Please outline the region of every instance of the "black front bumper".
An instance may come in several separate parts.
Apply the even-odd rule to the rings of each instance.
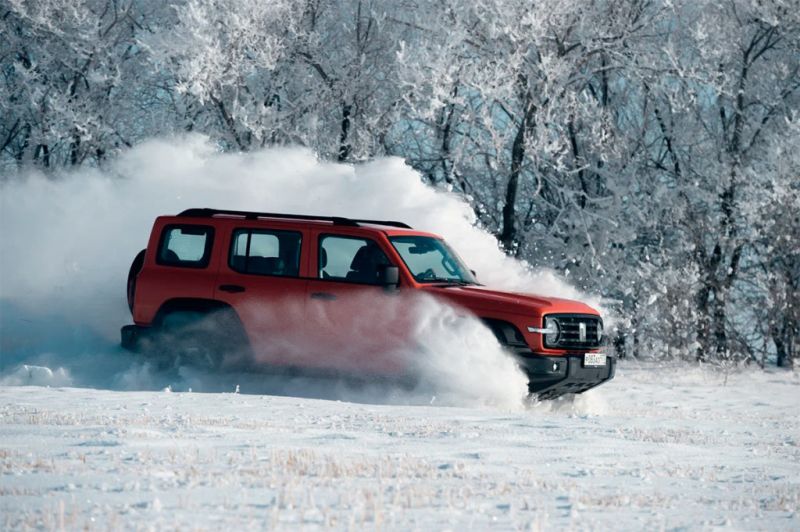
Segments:
[[[552,399],[565,394],[579,394],[612,379],[615,375],[616,357],[607,356],[605,366],[584,366],[584,359],[583,355],[544,356],[531,354],[517,354],[517,361],[529,378],[529,393],[536,394],[539,399]]]

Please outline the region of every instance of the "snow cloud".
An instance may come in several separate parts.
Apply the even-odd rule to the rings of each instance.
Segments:
[[[321,162],[308,151],[295,148],[275,148],[244,154],[223,154],[201,136],[193,135],[180,138],[145,142],[120,156],[103,169],[84,169],[47,176],[33,172],[5,177],[0,185],[0,218],[3,229],[3,252],[0,256],[0,375],[10,375],[25,364],[67,368],[75,384],[118,387],[161,387],[170,377],[155,374],[145,366],[131,367],[130,357],[116,347],[119,327],[131,321],[125,301],[125,279],[132,257],[145,246],[154,217],[193,207],[208,207],[402,220],[417,228],[442,234],[487,285],[569,298],[587,298],[548,271],[531,271],[526,265],[504,255],[492,236],[474,225],[471,208],[457,196],[430,188],[401,159],[387,158],[361,165],[343,165]],[[496,396],[504,389],[515,395],[524,381],[513,367],[502,364],[498,346],[476,322],[454,326],[446,309],[433,306],[422,318],[426,332],[439,331],[442,342],[424,346],[428,373],[441,384],[443,368],[453,368],[447,402],[458,403],[456,389],[478,390],[477,394],[495,395],[494,400],[480,397],[477,401],[506,405],[509,398]],[[477,364],[481,372],[462,370],[457,364]],[[467,379],[461,383],[452,380],[460,375]],[[189,383],[189,369],[182,377]]]

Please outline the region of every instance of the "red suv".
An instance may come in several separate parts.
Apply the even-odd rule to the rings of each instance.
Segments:
[[[603,321],[595,309],[576,301],[492,290],[478,283],[475,276],[441,237],[413,229],[400,222],[198,208],[156,219],[147,248],[135,257],[128,278],[128,300],[135,324],[122,327],[122,345],[131,350],[167,351],[214,367],[238,358],[273,367],[365,375],[395,376],[408,371],[402,358],[389,356],[410,334],[414,302],[422,293],[476,316],[486,324],[529,376],[529,391],[544,399],[587,390],[614,377],[615,359],[600,351],[603,338]]]

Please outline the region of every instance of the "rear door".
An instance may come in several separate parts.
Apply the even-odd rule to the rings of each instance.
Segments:
[[[270,226],[263,223],[232,219],[228,224],[223,244],[225,255],[219,270],[215,291],[215,298],[231,305],[240,317],[249,338],[255,361],[263,364],[286,365],[303,364],[303,338],[304,309],[307,280],[308,248],[307,241],[309,236],[307,231],[280,224]]]
[[[406,367],[401,351],[406,347],[407,330],[397,326],[407,309],[403,304],[402,290],[388,291],[377,283],[379,268],[395,264],[381,241],[368,234],[332,234],[321,230],[316,232],[311,264],[314,270],[307,286],[307,303],[306,310],[308,335],[318,359],[327,367],[341,371],[363,374],[400,374]]]

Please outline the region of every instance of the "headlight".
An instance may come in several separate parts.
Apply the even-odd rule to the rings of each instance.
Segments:
[[[555,345],[558,340],[560,334],[560,330],[558,322],[555,318],[550,317],[546,317],[544,323],[546,332],[545,335],[545,342],[550,345]]]
[[[602,321],[598,321],[597,326],[597,340],[598,344],[602,341],[604,333],[603,325]]]

